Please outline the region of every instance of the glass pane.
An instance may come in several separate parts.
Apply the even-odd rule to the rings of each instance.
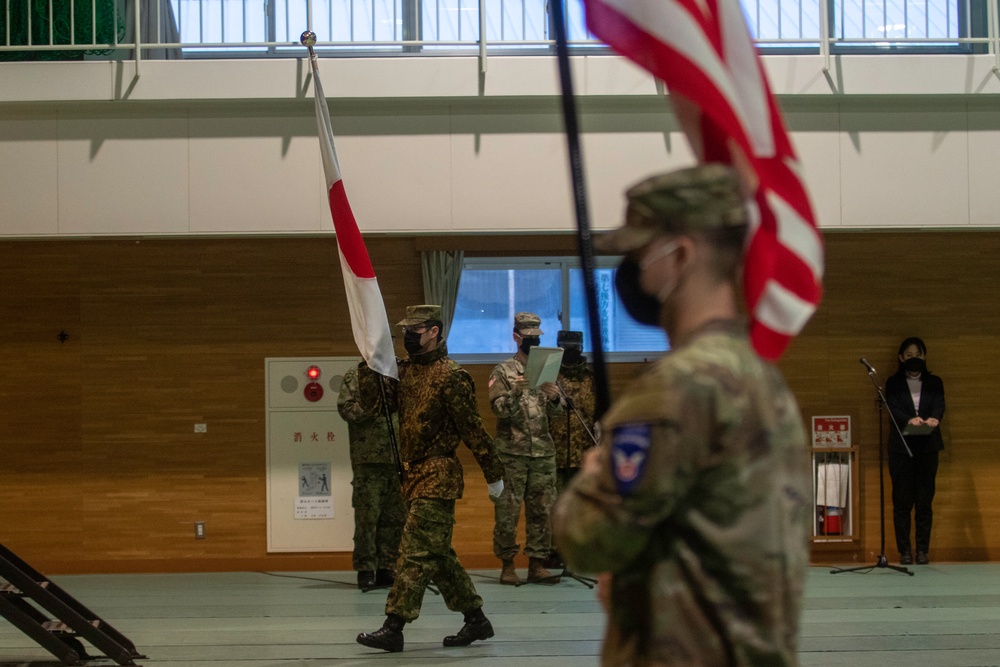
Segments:
[[[529,311],[541,316],[543,329],[542,346],[555,346],[557,333],[560,328],[559,314],[561,309],[561,278],[559,268],[491,269],[478,269],[466,267],[462,275],[452,327],[447,337],[450,354],[503,353],[514,354],[513,327],[514,314],[519,311]]]
[[[614,286],[614,269],[605,268],[595,270],[595,279],[601,323],[601,332],[606,352],[641,352],[660,353],[669,349],[665,333],[658,327],[651,327],[640,324],[630,317],[621,304]],[[570,302],[569,307],[570,329],[584,331],[584,349],[590,352],[593,348],[589,329],[582,269],[570,269]]]
[[[248,0],[165,0],[172,3],[182,41],[189,44],[225,42],[234,46],[246,41],[260,42],[269,40],[267,18],[273,13],[274,40],[296,44],[312,7],[313,28],[321,41],[355,41],[361,48],[371,41],[394,41],[402,38],[403,2],[395,0],[279,0],[266,3]],[[890,41],[907,38],[952,40],[968,29],[960,24],[969,4],[959,5],[958,0],[832,0],[833,36],[844,39],[866,38]],[[819,37],[819,17],[822,7],[818,0],[740,0],[752,35],[761,40],[810,40]],[[487,38],[490,42],[541,41],[549,38],[547,3],[543,0],[485,0]],[[473,47],[479,35],[479,0],[423,0],[415,5],[421,13],[424,40],[460,41]],[[587,33],[582,0],[566,0],[567,24],[570,40],[576,42],[593,38]],[[426,50],[456,49],[438,46]]]

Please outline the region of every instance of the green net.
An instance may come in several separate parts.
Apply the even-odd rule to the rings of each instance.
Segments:
[[[31,45],[84,45],[89,44],[108,45],[121,41],[124,35],[124,23],[121,16],[115,13],[115,0],[0,0],[0,44],[4,44],[9,33],[9,46]],[[0,51],[0,60],[80,60],[85,54],[102,55],[110,53],[112,49],[82,50]]]

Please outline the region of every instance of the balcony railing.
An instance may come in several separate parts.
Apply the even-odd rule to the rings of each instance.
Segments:
[[[546,53],[552,49],[547,0],[253,0],[0,0],[0,60],[40,60],[178,58],[253,58],[302,56],[298,36],[307,28],[318,34],[317,52],[327,56],[424,55],[479,54],[483,72],[489,53]],[[1000,47],[997,0],[742,0],[748,23],[762,51],[821,53],[828,63],[832,55],[866,52],[926,52],[991,53],[996,60],[994,68],[1000,72]],[[581,0],[568,0],[568,23],[570,46],[578,51],[604,48],[586,31]]]

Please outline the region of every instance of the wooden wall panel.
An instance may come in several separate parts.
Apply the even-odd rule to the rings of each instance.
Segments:
[[[0,241],[0,541],[48,572],[350,569],[348,554],[267,555],[265,545],[265,474],[264,357],[355,355],[334,238]],[[894,369],[896,345],[906,335],[922,335],[930,347],[929,364],[945,380],[948,402],[932,555],[935,560],[1000,560],[998,463],[994,451],[995,378],[1000,376],[1000,358],[994,354],[1000,317],[995,307],[1000,233],[978,232],[827,233],[828,273],[824,304],[781,363],[807,419],[813,415],[851,414],[861,452],[861,542],[836,553],[817,549],[813,559],[872,561],[878,552],[878,419],[871,384],[858,359],[864,355],[885,375]],[[419,249],[463,247],[461,236],[408,238],[378,237],[368,241],[392,324],[399,319],[406,305],[423,301]],[[482,476],[470,454],[463,452],[468,494],[459,504],[455,547],[469,566],[492,567],[492,509]],[[573,254],[574,242],[569,236],[467,237],[469,254]],[[471,366],[481,413],[490,431],[495,427],[484,393],[491,366]],[[612,384],[616,394],[641,365],[613,365]],[[192,523],[206,520],[209,539],[194,541]],[[193,434],[195,422],[209,424],[208,434]],[[889,525],[887,556],[895,558]]]
[[[865,357],[878,369],[881,383],[896,370],[897,345],[911,334],[923,338],[928,347],[928,367],[944,379],[948,409],[942,424],[946,447],[940,458],[931,551],[932,560],[997,560],[1000,556],[1000,534],[996,521],[1000,500],[1000,464],[994,452],[996,437],[990,415],[995,412],[995,379],[1000,373],[1000,358],[992,352],[1000,332],[996,285],[1000,282],[1000,233],[989,231],[962,232],[827,233],[827,260],[826,295],[819,311],[781,363],[806,416],[848,414],[854,419],[854,436],[861,447],[862,547],[847,555],[862,562],[874,562],[879,552],[878,415],[875,390],[858,358]],[[891,522],[891,484],[885,471],[886,555],[893,561],[897,556]],[[824,561],[824,552],[816,551],[814,560]]]

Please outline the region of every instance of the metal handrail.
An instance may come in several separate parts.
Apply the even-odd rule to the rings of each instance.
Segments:
[[[222,42],[141,42],[142,8],[140,0],[131,0],[133,6],[134,40],[130,42],[77,43],[75,31],[70,30],[70,44],[54,44],[52,22],[53,2],[49,0],[49,44],[32,44],[31,13],[27,16],[28,44],[10,44],[10,0],[0,0],[4,5],[5,30],[0,43],[0,52],[23,51],[61,51],[132,50],[137,74],[143,57],[142,50],[159,49],[185,49],[209,52],[216,51],[238,52],[251,49],[292,50],[300,48],[298,41]],[[986,0],[987,18],[987,37],[925,38],[843,38],[830,35],[829,20],[830,0],[820,0],[819,34],[816,38],[760,39],[754,41],[759,46],[817,46],[823,61],[823,72],[829,72],[834,48],[855,45],[899,46],[932,44],[936,45],[985,44],[994,60],[993,71],[1000,73],[1000,0]],[[417,51],[404,51],[405,47],[477,49],[480,73],[487,73],[488,50],[509,47],[535,47],[549,50],[555,45],[553,40],[486,40],[486,0],[478,0],[479,36],[477,40],[425,40],[319,41],[316,50],[349,48],[356,54],[370,48],[373,53],[387,49],[399,49],[398,55],[422,55]],[[596,40],[577,40],[569,43],[573,47],[602,47],[602,43]],[[312,29],[313,15],[313,0],[306,0],[307,29]],[[96,14],[92,0],[92,35],[96,35]],[[75,4],[70,3],[71,26]]]

